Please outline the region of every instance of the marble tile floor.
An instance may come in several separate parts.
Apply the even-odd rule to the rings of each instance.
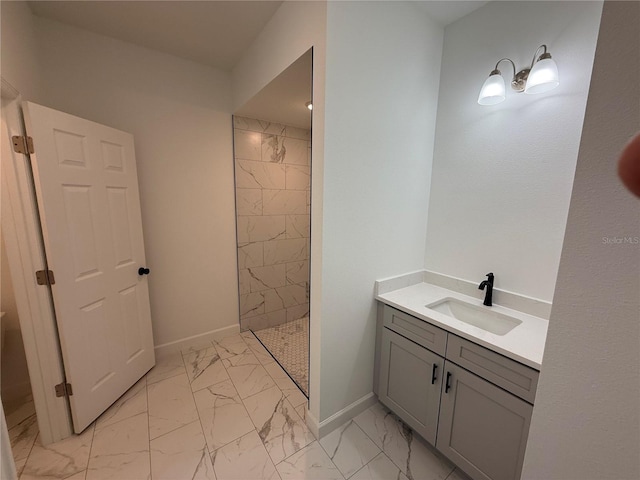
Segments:
[[[256,336],[287,372],[298,386],[308,395],[309,342],[309,318],[305,317],[300,319],[282,324],[274,327],[253,331]]]
[[[318,441],[305,425],[306,398],[251,333],[247,332],[224,339],[206,348],[188,351],[159,359],[156,366],[81,434],[44,447],[39,443],[35,415],[10,429],[10,438],[21,480],[50,479],[91,480],[95,479],[146,480],[247,480],[258,479],[281,480],[326,479],[383,480],[469,480],[463,474],[380,404],[375,405]]]

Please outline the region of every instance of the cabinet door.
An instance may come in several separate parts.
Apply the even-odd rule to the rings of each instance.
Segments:
[[[386,328],[383,327],[380,363],[379,400],[406,422],[410,426],[428,441],[435,445],[444,361],[441,357]]]
[[[520,478],[533,406],[475,375],[447,361],[445,365],[445,375],[438,431],[437,448],[458,465],[475,480],[516,480]]]

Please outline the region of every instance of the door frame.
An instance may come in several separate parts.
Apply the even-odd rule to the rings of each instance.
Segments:
[[[14,285],[15,297],[26,355],[41,441],[45,445],[61,440],[72,435],[73,431],[67,397],[56,397],[54,386],[65,381],[65,377],[60,348],[54,307],[50,287],[38,286],[33,272],[46,269],[47,265],[29,157],[23,154],[14,153],[8,141],[2,141],[2,187],[1,208],[2,228],[12,280]],[[12,135],[26,135],[22,115],[20,93],[2,77],[2,100],[8,128]]]

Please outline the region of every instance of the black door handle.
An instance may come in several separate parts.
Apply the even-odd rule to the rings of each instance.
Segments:
[[[143,275],[148,275],[150,272],[149,268],[141,267],[138,269],[138,275],[142,276]]]
[[[433,366],[432,372],[432,376],[431,383],[434,384],[435,384],[437,377],[436,373],[437,369],[437,364],[434,363]]]
[[[447,372],[445,388],[445,393],[448,393],[449,389],[451,388],[450,381],[452,375],[451,372]]]

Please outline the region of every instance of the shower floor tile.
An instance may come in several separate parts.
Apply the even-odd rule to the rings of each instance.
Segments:
[[[256,336],[291,377],[304,393],[308,396],[309,339],[309,318],[307,317],[301,319],[253,332]]]

